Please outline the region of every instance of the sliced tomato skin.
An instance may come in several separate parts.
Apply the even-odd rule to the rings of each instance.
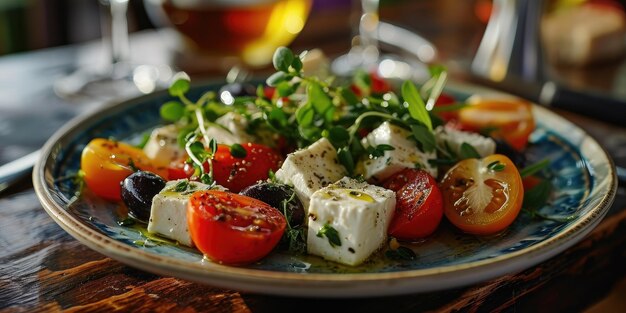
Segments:
[[[191,238],[198,249],[207,257],[216,262],[233,265],[241,265],[256,262],[270,253],[280,240],[286,227],[286,219],[278,210],[261,201],[245,196],[223,191],[210,190],[208,191],[199,191],[193,194],[188,202],[187,213],[188,225]]]
[[[254,184],[258,181],[267,179],[269,174],[269,170],[276,171],[280,168],[283,160],[280,154],[274,150],[264,145],[251,143],[241,144],[246,151],[246,157],[242,158],[236,158],[231,155],[229,146],[225,145],[219,145],[213,161],[213,166],[214,180],[219,184],[227,188],[233,192],[239,192],[244,188]],[[207,164],[204,169],[208,170]]]
[[[117,201],[121,201],[121,187],[120,183],[133,172],[133,167],[145,171],[152,172],[163,177],[167,174],[166,167],[156,163],[148,158],[142,150],[127,144],[102,138],[97,138],[90,141],[83,150],[81,156],[81,169],[84,174],[84,180],[87,186],[92,192],[101,197],[110,200]]]
[[[383,183],[383,187],[392,190],[396,192],[396,210],[388,231],[390,235],[398,239],[408,241],[414,241],[428,236],[436,230],[443,216],[443,204],[442,195],[436,181],[430,174],[425,171],[416,169],[407,169],[395,174]]]
[[[281,155],[276,151],[269,147],[260,144],[250,143],[245,143],[241,145],[246,151],[246,156],[242,158],[232,156],[228,145],[219,144],[212,163],[213,169],[213,178],[217,183],[233,192],[238,192],[249,186],[253,185],[260,180],[266,180],[269,175],[269,170],[276,171],[280,168],[283,160]],[[186,162],[186,159],[181,159],[171,163],[168,168],[168,179],[172,180],[186,178],[191,178],[194,173],[193,165]],[[208,162],[203,165],[206,172],[211,171]]]
[[[445,175],[440,184],[443,197],[444,214],[451,223],[466,233],[481,235],[489,235],[498,233],[504,230],[515,220],[521,209],[524,193],[522,179],[517,169],[510,159],[503,155],[496,154],[480,159],[466,159],[453,166]],[[478,207],[471,201],[464,201],[473,198],[468,191],[472,187],[486,190],[491,192],[488,203],[482,207]],[[487,166],[493,162],[498,162],[505,167],[500,171],[489,170]]]
[[[523,151],[528,142],[530,134],[535,130],[535,123],[531,104],[525,100],[517,99],[485,99],[472,103],[458,112],[458,123],[461,129],[476,132],[483,132],[487,129],[490,136],[502,139],[518,151]]]

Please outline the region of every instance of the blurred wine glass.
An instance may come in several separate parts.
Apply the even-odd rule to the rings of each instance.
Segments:
[[[361,13],[358,25],[358,35],[353,38],[352,42],[353,46],[348,53],[340,56],[333,61],[332,68],[333,72],[339,75],[348,75],[360,69],[376,73],[382,77],[387,78],[422,80],[428,77],[429,73],[425,62],[432,62],[435,58],[436,50],[432,44],[415,33],[388,23],[381,22],[379,16],[379,0],[360,0],[360,7]],[[411,54],[411,58],[403,57],[393,54],[382,54],[380,48],[381,41],[396,51],[403,50]]]
[[[133,64],[130,59],[130,51],[128,27],[127,20],[128,0],[100,0],[101,8],[101,28],[104,34],[106,28],[110,29],[110,36],[103,36],[103,42],[110,52],[109,63],[105,69],[99,69],[95,67],[83,67],[55,82],[54,89],[59,96],[70,99],[77,98],[89,98],[97,100],[104,100],[127,97],[143,93],[149,93],[168,83],[172,73],[171,69],[166,65],[157,66],[144,64]]]
[[[174,29],[183,43],[177,47],[181,61],[191,64],[195,67],[209,67],[227,72],[233,65],[256,68],[268,65],[276,48],[288,45],[303,29],[311,7],[312,0],[144,0],[149,15],[156,24],[164,24]]]

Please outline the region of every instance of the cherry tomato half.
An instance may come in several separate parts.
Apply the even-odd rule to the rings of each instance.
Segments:
[[[111,200],[117,201],[121,200],[121,188],[120,183],[136,169],[152,172],[163,177],[167,174],[166,167],[155,163],[148,158],[142,150],[126,144],[101,138],[96,138],[89,142],[82,152],[81,159],[81,169],[84,174],[84,181],[92,192],[101,197]]]
[[[206,256],[214,261],[226,264],[245,264],[257,261],[267,255],[279,242],[284,232],[286,225],[286,219],[278,210],[261,201],[245,196],[223,191],[210,190],[196,192],[191,197],[188,203],[187,212],[188,226],[191,237],[197,248]]]
[[[447,172],[441,182],[441,190],[443,194],[444,212],[449,221],[464,232],[482,235],[494,234],[503,230],[511,224],[518,215],[522,205],[524,191],[521,177],[517,169],[510,159],[503,155],[496,154],[480,159],[466,159],[458,163]]]
[[[473,103],[469,106],[464,108],[459,111],[459,122],[462,129],[472,131],[479,132],[486,131],[495,138],[500,138],[504,140],[517,150],[522,151],[528,143],[529,136],[535,128],[535,124],[530,103],[520,99],[510,99],[483,99]]]
[[[280,154],[274,150],[266,146],[253,143],[246,143],[241,145],[246,152],[245,157],[236,157],[231,154],[229,145],[219,144],[212,163],[214,180],[220,185],[227,188],[232,192],[238,192],[246,187],[254,184],[258,181],[267,179],[269,174],[269,170],[277,171],[283,160]],[[190,178],[194,173],[193,165],[185,162],[185,158],[169,164],[167,179],[171,180],[185,178]],[[204,163],[204,167],[207,172],[210,170],[208,163]]]
[[[395,174],[383,183],[383,187],[395,191],[397,200],[395,213],[389,228],[389,234],[399,239],[404,240],[413,241],[427,236],[433,233],[439,224],[443,215],[442,195],[434,178],[424,170],[407,169]]]

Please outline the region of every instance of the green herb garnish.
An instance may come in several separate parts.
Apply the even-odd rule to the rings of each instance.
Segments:
[[[234,144],[230,146],[230,153],[233,157],[238,158],[244,158],[247,156],[247,152],[243,146],[239,144]]]
[[[493,161],[487,165],[487,169],[492,171],[499,172],[504,170],[505,168],[505,164],[504,164],[499,161]]]
[[[549,167],[550,165],[550,161],[549,159],[545,159],[540,161],[533,164],[527,166],[520,170],[519,172],[522,178],[528,177],[533,175]]]
[[[341,246],[342,244],[339,235],[338,231],[334,228],[328,223],[326,223],[318,232],[316,236],[321,238],[326,237],[331,247]]]

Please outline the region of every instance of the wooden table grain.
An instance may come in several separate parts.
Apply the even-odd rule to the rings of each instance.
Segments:
[[[471,286],[437,292],[388,297],[376,297],[361,299],[308,299],[261,295],[243,291],[227,290],[154,274],[130,267],[91,250],[74,239],[53,222],[38,202],[28,177],[0,195],[0,312],[46,312],[53,311],[86,312],[332,312],[343,310],[347,312],[490,311],[525,311],[568,312],[585,310],[609,296],[616,297],[612,287],[626,280],[626,187],[619,186],[617,197],[608,215],[586,238],[568,250],[534,267]],[[58,127],[71,116],[92,109],[96,104],[71,104],[55,97],[51,88],[52,81],[70,72],[78,57],[96,51],[92,46],[66,47],[0,58],[0,73],[18,73],[0,77],[0,94],[8,95],[0,99],[0,125],[16,124],[27,117],[47,120],[50,129]],[[409,2],[383,10],[383,18],[390,16],[432,38],[452,67],[462,67],[474,51],[465,45],[476,46],[482,25],[466,16],[472,2],[443,0],[439,1],[414,1],[422,6],[413,7]],[[626,161],[626,128],[595,121],[581,116],[559,111],[561,115],[583,128],[599,141],[617,159]],[[34,138],[1,137],[0,162],[12,159],[41,145],[51,130],[45,128],[45,136]],[[321,28],[329,27],[319,18],[312,17],[308,27],[294,45],[299,48],[325,45],[327,38]],[[161,43],[158,34],[150,33],[133,37],[135,46],[154,47]],[[345,20],[334,19],[331,27],[345,27],[334,33],[330,40],[338,42],[349,38],[350,32]],[[326,44],[331,53],[338,53],[347,48],[347,44]],[[616,312],[626,311],[625,307],[603,306]]]

